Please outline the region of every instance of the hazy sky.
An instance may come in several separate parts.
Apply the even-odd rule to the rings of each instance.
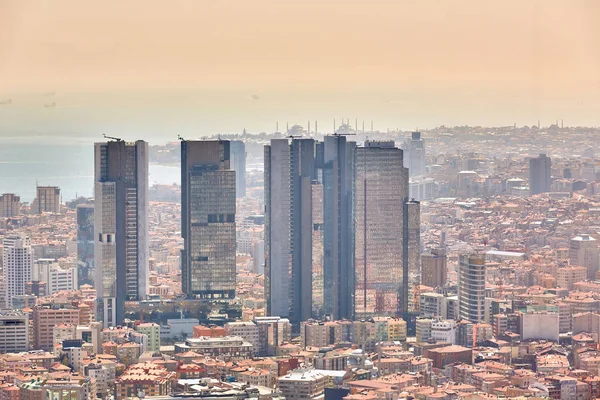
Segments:
[[[430,127],[441,124],[526,124],[563,118],[566,124],[598,125],[600,114],[600,0],[503,0],[297,0],[128,0],[124,1],[46,0],[0,0],[0,99],[13,97],[13,105],[0,107],[0,117],[13,119],[3,129],[27,124],[65,124],[74,129],[144,129],[149,122],[156,129],[180,129],[208,131],[273,130],[275,121],[305,124],[309,118],[329,127],[334,116],[374,120],[379,128]],[[44,109],[43,103],[56,100],[57,109]],[[55,90],[55,100],[41,94]]]

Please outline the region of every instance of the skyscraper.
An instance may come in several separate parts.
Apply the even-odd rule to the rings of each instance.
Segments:
[[[420,203],[413,200],[406,200],[403,205],[404,211],[404,216],[403,255],[403,261],[404,265],[403,278],[403,302],[402,309],[408,324],[408,313],[415,315],[419,312],[419,286],[421,282],[420,231]]]
[[[345,136],[337,135],[325,136],[324,143],[317,145],[317,164],[322,170],[323,196],[324,223],[323,227],[324,247],[324,285],[326,289],[324,295],[324,312],[335,319],[347,318],[352,319],[354,315],[354,306],[355,268],[354,264],[355,236],[354,212],[355,208],[355,158],[356,142],[347,142]]]
[[[486,277],[485,254],[471,254],[469,255],[461,255],[459,259],[458,282],[459,317],[474,323],[479,323],[484,321],[485,317],[485,287]]]
[[[405,167],[409,168],[410,178],[425,175],[425,168],[426,164],[425,157],[425,145],[420,132],[412,132],[411,138],[405,143],[404,148],[406,151],[404,162]]]
[[[315,141],[311,139],[294,139],[290,142],[286,139],[273,139],[270,146],[265,146],[265,286],[268,314],[286,317],[294,324],[310,318],[312,314],[313,236],[313,187],[316,175],[315,164]]]
[[[51,212],[56,213],[60,212],[61,199],[60,194],[60,188],[52,186],[37,186],[36,191],[36,198],[32,204],[32,208],[33,212],[40,214],[46,212]]]
[[[86,284],[94,285],[94,212],[94,208],[93,204],[80,204],[77,207],[77,252],[78,277],[79,285]]]
[[[181,141],[182,227],[182,236],[184,240],[184,248],[181,255],[182,269],[182,290],[189,298],[214,299],[229,299],[235,297],[236,275],[236,229],[235,225],[236,203],[236,179],[235,172],[231,170],[230,141]]]
[[[99,311],[106,327],[123,323],[124,301],[143,299],[147,293],[148,283],[148,145],[145,141],[125,142],[120,139],[103,143],[95,143],[95,175],[94,250],[96,277],[95,282],[98,295],[102,305]]]
[[[10,218],[19,215],[21,208],[20,197],[10,193],[6,193],[0,196],[0,218]]]
[[[536,158],[531,158],[529,162],[529,178],[530,194],[534,195],[551,191],[551,169],[552,165],[551,158],[547,157],[546,154],[541,154]]]
[[[240,198],[246,196],[246,154],[245,145],[243,141],[239,140],[235,140],[230,142],[231,157],[231,166],[234,171],[236,176],[236,197]]]
[[[16,296],[25,294],[25,283],[32,281],[32,275],[34,259],[33,250],[31,246],[30,238],[23,234],[6,236],[3,240],[3,269],[2,267],[4,286],[6,293],[4,297],[6,301],[6,307],[12,307],[12,299]]]
[[[394,146],[394,142],[371,142],[367,141],[364,146],[356,148],[356,263],[356,286],[355,291],[356,315],[361,317],[389,315],[398,317],[401,312],[401,297],[403,284],[404,234],[404,203],[408,195],[408,170],[403,165],[403,152]]]

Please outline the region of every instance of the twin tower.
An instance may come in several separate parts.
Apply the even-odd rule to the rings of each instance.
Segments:
[[[265,149],[264,159],[265,211],[265,288],[268,314],[288,317],[295,324],[310,318],[328,316],[334,319],[353,319],[380,315],[401,316],[410,311],[419,303],[414,294],[419,285],[420,243],[419,203],[408,200],[409,184],[409,170],[403,166],[403,152],[394,146],[394,142],[368,142],[359,147],[342,135],[331,135],[318,142],[313,139],[274,139]]]

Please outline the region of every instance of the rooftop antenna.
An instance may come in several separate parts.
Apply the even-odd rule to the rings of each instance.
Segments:
[[[289,122],[286,121],[286,133],[290,132],[289,131]]]
[[[358,132],[358,125],[357,118],[355,118],[355,132]]]
[[[373,120],[371,120],[371,131],[370,129],[372,135],[373,131]]]
[[[333,132],[335,135],[336,129],[336,121],[334,117],[333,124]]]
[[[103,137],[106,139],[110,139],[118,142],[122,142],[123,140],[124,139],[108,136],[105,134],[103,134]]]
[[[310,119],[308,122],[308,127],[307,130],[309,136],[310,134]]]
[[[362,124],[362,132],[364,135],[365,131],[365,124],[363,119]]]
[[[278,126],[278,121],[276,121],[276,133],[280,132],[279,131]]]
[[[318,122],[319,121],[315,120],[315,134],[318,134]]]

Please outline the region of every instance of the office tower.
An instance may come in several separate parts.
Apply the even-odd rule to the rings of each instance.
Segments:
[[[421,255],[422,266],[421,281],[422,284],[433,288],[444,286],[447,282],[447,256],[445,250],[442,248],[437,248]]]
[[[471,254],[469,255],[461,255],[459,258],[458,283],[459,313],[459,318],[475,323],[484,322],[485,316],[485,287],[486,277],[485,254]]]
[[[58,213],[60,210],[61,201],[60,194],[60,190],[58,187],[46,186],[37,186],[36,191],[36,198],[32,204],[32,212],[39,214],[46,212]]]
[[[324,222],[323,226],[324,248],[324,312],[334,319],[340,319],[344,318],[353,319],[354,315],[354,305],[355,269],[354,262],[355,242],[354,207],[355,197],[355,158],[356,142],[347,142],[345,136],[338,135],[326,136],[323,144],[317,146],[317,162],[321,169],[323,188],[323,202]]]
[[[230,144],[231,168],[235,171],[236,181],[236,197],[240,198],[246,196],[246,154],[245,145],[243,141],[237,140],[232,140]]]
[[[0,310],[0,353],[12,353],[25,352],[29,351],[29,334],[30,330],[29,323],[29,316],[21,311],[9,310]]]
[[[31,245],[30,238],[23,234],[5,236],[3,240],[3,268],[2,268],[5,293],[4,299],[7,307],[12,307],[12,298],[16,296],[25,294],[25,283],[32,280],[32,275],[34,259],[34,254]]]
[[[145,141],[127,142],[118,139],[108,142],[95,144],[95,186],[94,231],[95,285],[101,305],[99,312],[106,327],[123,323],[124,302],[130,300],[141,300],[146,296],[148,287],[148,147]]]
[[[311,139],[294,139],[290,142],[286,139],[273,139],[270,146],[265,146],[265,287],[268,314],[289,318],[293,324],[298,324],[302,321],[310,318],[312,314],[312,280],[313,258],[312,250],[313,242],[312,236],[313,226],[313,181],[315,177],[315,141]]]
[[[411,138],[405,142],[404,148],[406,151],[404,162],[404,166],[409,169],[410,178],[425,175],[425,168],[426,164],[425,157],[425,148],[424,141],[421,137],[421,132],[412,132]]]
[[[596,239],[589,235],[580,235],[571,239],[569,249],[569,263],[573,266],[581,266],[587,268],[587,279],[596,279],[596,274],[599,269],[600,250]]]
[[[530,195],[534,195],[551,191],[551,170],[552,164],[551,159],[544,154],[540,154],[538,158],[531,158],[529,162],[529,177]]]
[[[230,169],[230,142],[217,140],[215,141],[181,141],[182,227],[182,236],[184,240],[184,248],[181,254],[182,270],[182,290],[189,298],[212,299],[230,299],[235,297],[236,275],[236,229],[235,225],[236,203],[236,172]]]
[[[94,208],[93,204],[79,204],[76,209],[77,217],[77,255],[78,277],[79,285],[88,284],[94,285]]]
[[[401,312],[401,297],[403,281],[404,203],[408,195],[408,169],[403,166],[403,151],[395,147],[393,142],[371,142],[367,141],[364,146],[356,148],[356,241],[355,260],[356,274],[355,297],[355,311],[357,317],[365,318],[371,316],[399,316]]]
[[[6,193],[0,196],[0,218],[9,218],[17,216],[20,214],[21,208],[20,197],[14,194]]]
[[[421,281],[421,259],[420,236],[420,203],[412,200],[406,200],[403,205],[404,211],[404,222],[403,226],[404,230],[403,241],[403,294],[404,304],[400,306],[404,313],[407,322],[411,331],[413,331],[408,314],[411,313],[414,317],[419,311],[419,288]]]

